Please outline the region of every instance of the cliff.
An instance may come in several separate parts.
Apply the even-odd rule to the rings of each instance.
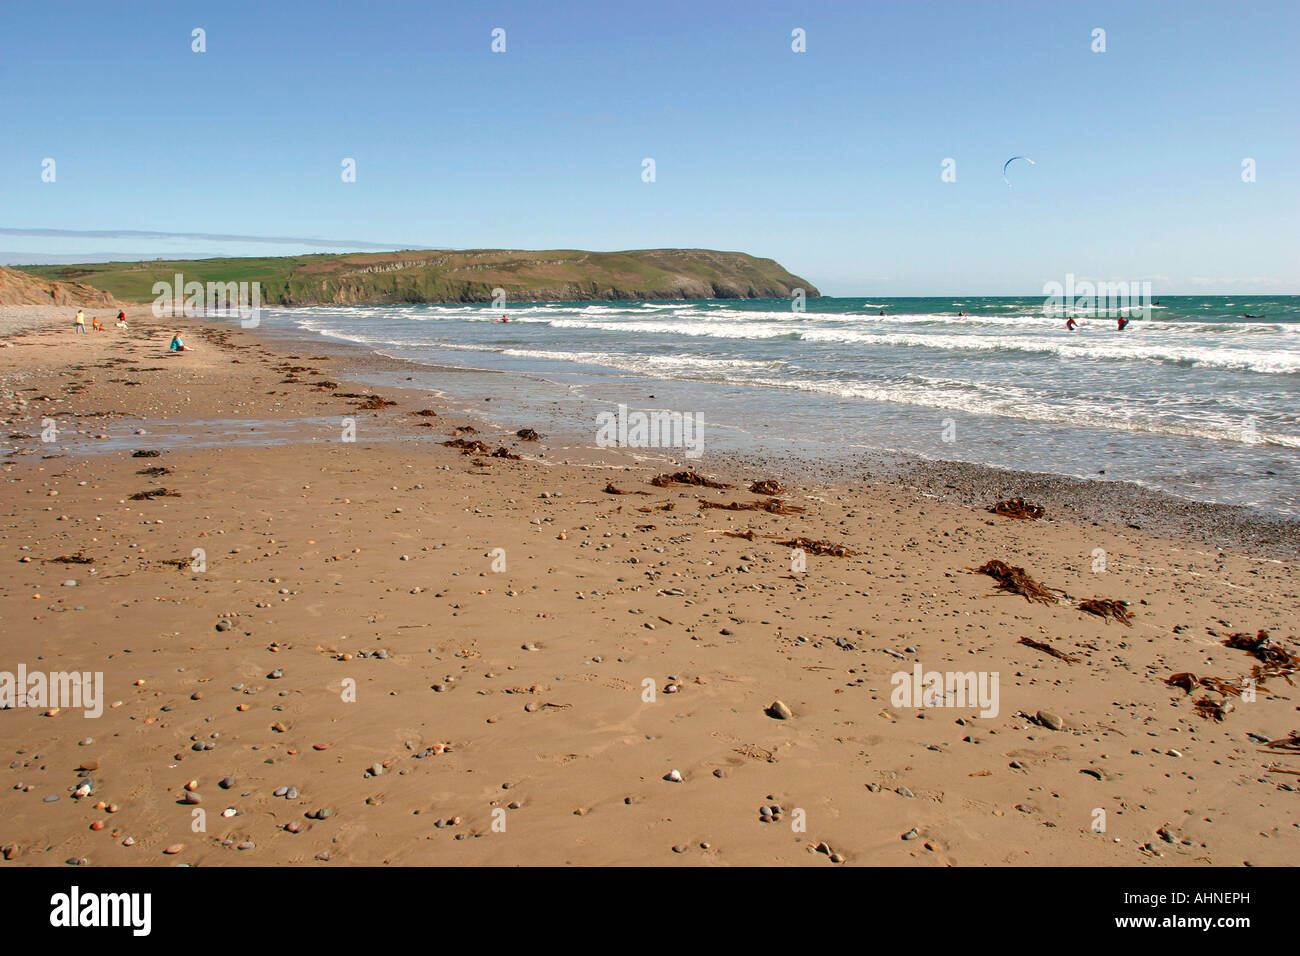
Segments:
[[[0,266],[0,305],[65,305],[73,307],[115,307],[120,304],[112,295],[100,289],[77,282],[65,282],[43,278]]]

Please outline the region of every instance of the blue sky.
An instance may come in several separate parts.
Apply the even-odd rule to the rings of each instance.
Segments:
[[[324,251],[301,245],[167,238],[18,235],[5,229],[122,231],[358,240],[387,246],[628,249],[670,246],[730,249],[771,257],[832,295],[1033,294],[1066,276],[1153,280],[1155,292],[1300,292],[1300,56],[1300,5],[1293,2],[742,2],[349,2],[129,2],[8,4],[0,10],[0,254],[9,261],[102,252],[229,255]],[[1037,162],[1015,164],[1009,189],[1000,166],[1017,153]],[[341,182],[342,159],[356,159],[356,183]],[[806,30],[807,53],[791,52],[794,28]],[[1106,53],[1092,53],[1092,30],[1106,29]],[[944,158],[956,160],[956,183],[940,181]],[[193,28],[206,30],[206,53],[191,51]],[[506,53],[493,53],[491,30],[506,30]],[[642,182],[642,159],[655,159],[656,182]],[[56,182],[41,182],[43,159],[55,159]],[[1241,182],[1245,158],[1256,160],[1256,182]]]

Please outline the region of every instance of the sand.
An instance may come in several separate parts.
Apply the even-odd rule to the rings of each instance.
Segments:
[[[269,341],[256,333],[133,312],[130,331],[76,336],[63,324],[9,332],[0,360],[6,450],[0,519],[0,670],[103,672],[103,716],[22,706],[0,712],[4,760],[0,831],[6,865],[565,865],[1277,865],[1294,863],[1300,805],[1296,758],[1262,746],[1300,727],[1293,687],[1277,678],[1220,722],[1197,715],[1193,695],[1163,683],[1174,671],[1236,679],[1258,662],[1221,640],[1264,628],[1294,650],[1298,579],[1287,555],[1207,544],[1188,533],[1156,533],[1107,514],[1103,485],[1091,514],[1023,522],[900,484],[809,482],[774,465],[761,472],[735,462],[673,462],[546,436],[546,422],[517,422],[545,436],[528,443],[464,414],[480,397],[382,389],[393,405],[361,410],[370,389],[350,383],[342,350]],[[998,674],[998,715],[981,718],[978,707],[895,707],[891,675],[921,669]],[[995,557],[1070,595],[1054,604],[1031,603],[970,570]],[[780,478],[799,514],[701,509],[699,502],[755,501],[749,482]],[[465,454],[440,444],[465,424],[521,460]],[[652,475],[690,468],[740,486],[733,490],[650,486]],[[1080,598],[1128,600],[1131,628],[1078,611]],[[792,537],[835,542],[858,554],[792,559]],[[176,326],[199,351],[168,355],[165,344]],[[1024,636],[1078,658],[1070,663],[1018,642]],[[162,488],[179,494],[135,501],[130,495]],[[790,719],[767,711],[779,699]]]

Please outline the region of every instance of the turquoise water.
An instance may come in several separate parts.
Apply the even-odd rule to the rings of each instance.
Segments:
[[[363,345],[383,354],[423,363],[515,373],[530,385],[513,387],[496,414],[544,413],[567,425],[596,433],[595,415],[616,405],[699,413],[705,419],[707,449],[839,457],[887,451],[1059,474],[1133,480],[1192,498],[1300,515],[1300,296],[1158,296],[1147,317],[1137,317],[1120,333],[1113,317],[1084,317],[1072,333],[1039,297],[817,298],[795,313],[788,300],[511,305],[506,323],[488,306],[313,307],[270,311],[265,321]],[[446,378],[432,371],[412,384],[445,388]]]

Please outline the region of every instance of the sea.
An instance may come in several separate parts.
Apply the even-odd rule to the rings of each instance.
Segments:
[[[266,310],[264,325],[353,344],[412,363],[392,384],[493,398],[478,409],[503,424],[597,436],[601,411],[669,411],[698,416],[708,454],[736,452],[847,463],[885,453],[1079,477],[1129,481],[1190,499],[1246,506],[1276,515],[1300,516],[1300,296],[1161,296],[1121,332],[1114,317],[1084,316],[1072,332],[1040,297],[811,298],[799,312],[785,299],[477,305],[323,306]]]

